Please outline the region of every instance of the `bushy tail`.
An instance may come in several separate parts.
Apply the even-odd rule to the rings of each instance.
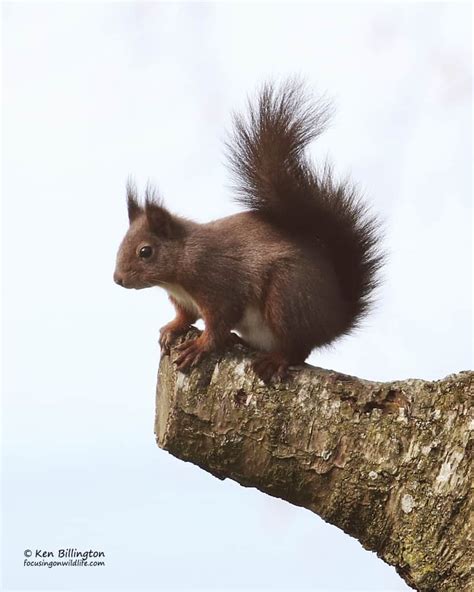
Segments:
[[[231,168],[235,176],[238,201],[253,210],[260,212],[278,226],[305,240],[314,241],[327,252],[335,267],[348,308],[348,315],[345,332],[356,326],[370,305],[372,291],[377,286],[377,273],[384,259],[379,250],[379,225],[357,195],[354,187],[349,184],[334,181],[330,168],[327,164],[320,173],[316,170],[305,155],[305,147],[324,130],[330,114],[328,102],[311,100],[306,94],[302,83],[292,80],[277,88],[272,84],[264,84],[255,104],[250,101],[246,115],[234,115],[234,131],[227,144]]]

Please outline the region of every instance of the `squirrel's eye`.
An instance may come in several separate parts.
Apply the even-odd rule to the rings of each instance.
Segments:
[[[142,258],[148,258],[152,255],[153,251],[152,247],[148,246],[145,246],[141,248],[139,252],[139,257]]]

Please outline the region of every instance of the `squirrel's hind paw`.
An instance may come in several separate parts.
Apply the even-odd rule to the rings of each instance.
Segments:
[[[282,380],[286,378],[288,373],[289,362],[283,354],[276,352],[269,353],[265,353],[259,354],[252,364],[253,369],[259,378],[268,384],[273,380]]]

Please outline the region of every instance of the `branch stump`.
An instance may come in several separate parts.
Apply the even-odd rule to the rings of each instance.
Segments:
[[[235,345],[221,354],[213,354],[188,374],[178,372],[172,362],[177,353],[161,357],[158,376],[155,431],[158,445],[180,459],[191,462],[221,479],[229,478],[312,511],[358,540],[366,548],[394,567],[407,584],[420,591],[466,591],[474,589],[471,577],[472,555],[471,434],[474,423],[472,400],[474,389],[474,371],[459,372],[436,382],[412,379],[389,382],[374,382],[307,365],[291,369],[288,380],[268,387],[250,369],[252,353],[243,345]],[[184,338],[200,334],[193,328]]]

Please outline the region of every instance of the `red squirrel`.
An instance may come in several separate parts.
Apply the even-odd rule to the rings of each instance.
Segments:
[[[188,340],[178,346],[177,368],[182,371],[198,363],[207,353],[224,347],[237,332],[243,341],[259,351],[253,363],[254,372],[264,381],[284,377],[289,366],[302,364],[314,348],[328,344],[357,327],[369,308],[383,258],[380,249],[379,223],[361,201],[352,185],[334,181],[329,165],[318,171],[308,159],[304,149],[325,129],[330,110],[326,102],[311,100],[302,83],[293,80],[277,86],[269,82],[263,86],[254,102],[249,101],[247,114],[234,116],[234,129],[226,144],[230,167],[236,180],[237,200],[246,207],[246,211],[206,223],[197,223],[170,213],[152,189],[147,189],[143,205],[139,203],[136,188],[130,181],[127,186],[127,201],[130,226],[119,248],[114,279],[121,287],[138,289],[156,286],[166,289],[176,310],[176,317],[159,331],[161,348],[167,354],[174,339],[199,318],[204,319],[205,329],[198,338]]]

